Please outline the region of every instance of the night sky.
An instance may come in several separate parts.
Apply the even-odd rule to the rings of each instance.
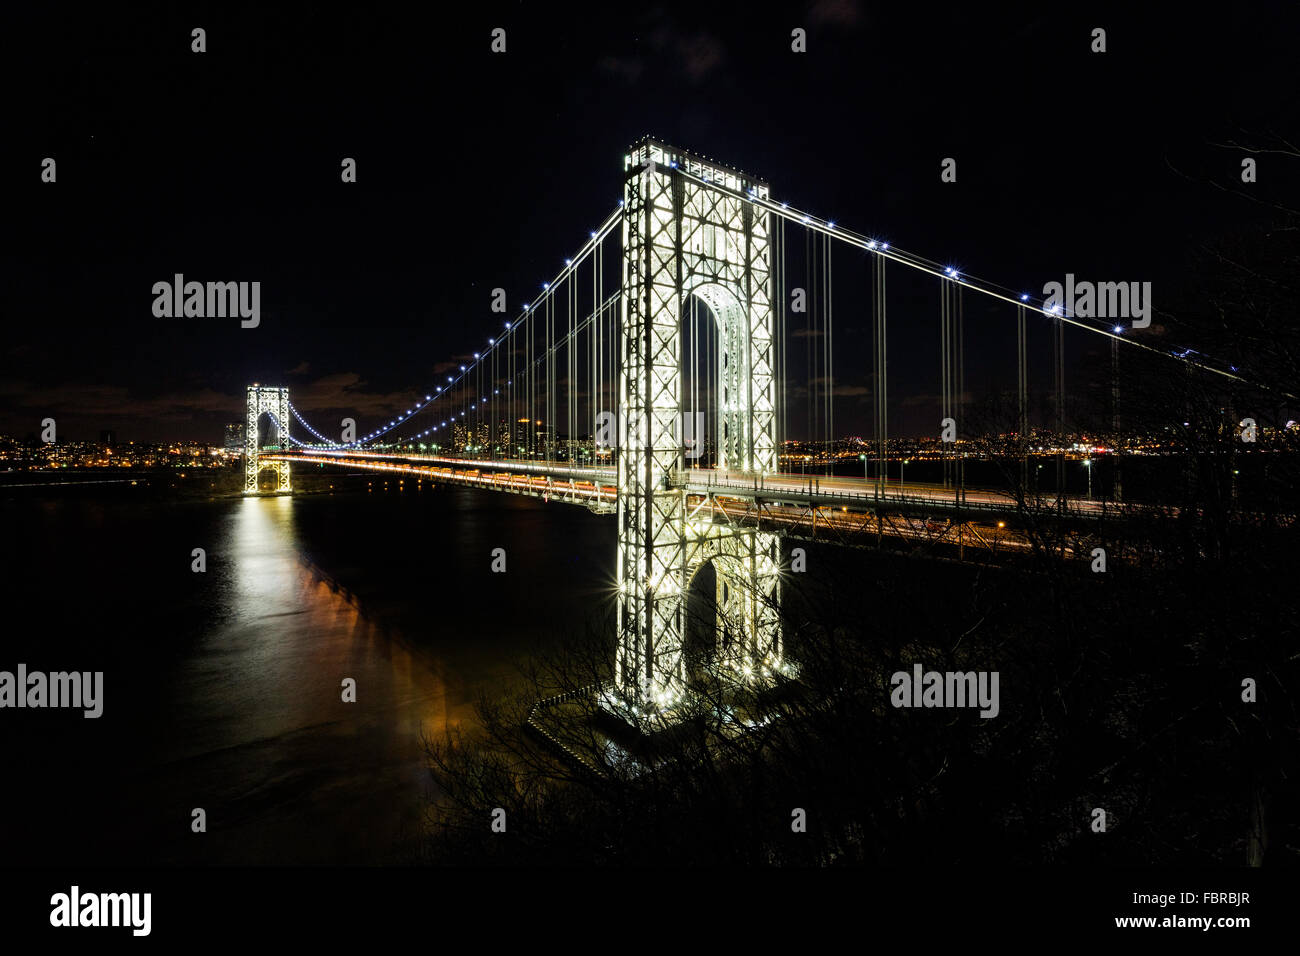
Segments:
[[[1088,6],[1033,16],[833,0],[766,10],[754,4],[421,5],[419,13],[360,3],[240,13],[204,7],[6,10],[2,49],[6,83],[0,432],[22,438],[55,416],[62,438],[188,439],[219,443],[221,423],[240,420],[247,383],[288,384],[298,407],[322,420],[353,413],[362,433],[404,408],[500,325],[488,308],[491,288],[506,288],[513,313],[618,202],[625,148],[645,133],[765,177],[778,198],[1003,285],[1034,291],[1065,273],[1153,281],[1158,316],[1148,336],[1179,343],[1179,311],[1197,308],[1195,250],[1267,227],[1273,211],[1229,196],[1212,185],[1238,186],[1243,151],[1214,145],[1296,129],[1295,14],[1243,4],[1145,14]],[[152,285],[179,272],[199,281],[260,280],[262,325],[247,331],[234,319],[154,318]],[[847,305],[837,312],[837,381],[860,388],[869,373],[869,325]],[[935,355],[907,350],[905,333],[890,363],[900,383],[937,376]],[[1259,154],[1259,198],[1297,195],[1293,172]],[[868,426],[871,405],[845,400],[841,433]],[[1004,323],[998,336],[970,333],[1012,363]],[[358,183],[340,183],[341,158],[357,159]],[[1092,27],[1107,29],[1107,53],[1090,53]],[[958,159],[958,182],[940,182],[942,158]],[[792,28],[807,29],[808,53],[790,52]],[[39,181],[43,157],[57,159],[57,183]],[[507,30],[507,53],[490,52],[492,28]],[[207,53],[191,53],[191,29],[207,30]],[[891,311],[891,322],[922,318]]]

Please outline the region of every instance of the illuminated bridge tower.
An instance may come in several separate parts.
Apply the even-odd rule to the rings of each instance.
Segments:
[[[758,476],[776,471],[775,401],[770,216],[742,197],[748,193],[766,199],[769,186],[737,171],[710,163],[646,138],[625,159],[620,396],[623,414],[618,461],[618,644],[615,669],[616,703],[663,713],[686,695],[685,623],[688,587],[697,570],[712,561],[717,578],[717,662],[742,678],[756,681],[781,666],[777,535],[713,523],[705,508],[688,514],[684,467],[683,390],[683,310],[691,295],[699,298],[712,314],[718,334],[718,467]]]
[[[259,461],[258,421],[263,413],[268,413],[274,418],[278,434],[276,443],[281,450],[288,450],[289,406],[288,388],[252,385],[247,388],[247,412],[246,416],[244,458],[245,470],[244,495],[259,495],[258,477],[262,468],[273,469],[277,475],[276,494],[291,493],[290,466],[289,461],[271,461],[263,463]]]

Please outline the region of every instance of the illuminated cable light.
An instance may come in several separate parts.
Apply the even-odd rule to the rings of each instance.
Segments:
[[[1020,299],[1022,302],[1028,300],[1029,296],[1028,294],[1021,294]]]
[[[1113,327],[1113,331],[1115,334],[1119,334],[1123,332],[1123,327],[1118,325]]]
[[[832,220],[827,223],[828,228],[832,229],[835,228],[835,224]]]

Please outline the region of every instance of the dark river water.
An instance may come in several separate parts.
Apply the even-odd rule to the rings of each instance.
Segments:
[[[6,539],[0,551],[0,671],[104,671],[103,717],[85,720],[79,711],[0,708],[0,850],[9,864],[376,863],[406,860],[417,843],[431,787],[422,738],[474,720],[475,701],[509,690],[528,658],[561,647],[609,611],[615,570],[615,519],[571,505],[466,489],[401,486],[370,476],[315,478],[320,493],[266,498],[215,497],[165,498],[167,478],[146,487],[0,488],[0,518]],[[938,467],[921,462],[907,470],[908,481],[936,480]],[[1125,487],[1158,487],[1134,465]],[[191,832],[193,809],[206,810],[207,833]],[[1072,462],[1071,490],[1086,490],[1086,475]],[[356,680],[356,703],[341,700],[343,679]],[[194,548],[206,550],[206,572],[191,571]],[[505,549],[506,573],[492,572],[492,551]]]
[[[0,670],[104,671],[104,713],[98,720],[68,710],[0,710],[4,766],[0,839],[9,863],[378,863],[404,859],[419,829],[430,786],[421,737],[474,718],[474,701],[510,686],[521,662],[584,628],[610,596],[615,562],[614,520],[574,506],[461,489],[385,490],[298,497],[164,501],[128,494],[0,500],[6,539],[2,568],[7,624],[0,652]],[[207,833],[190,832],[194,807],[207,813]],[[205,548],[207,572],[193,573],[191,551]],[[491,571],[494,548],[506,549],[506,573]],[[356,680],[357,703],[343,703],[341,683]]]

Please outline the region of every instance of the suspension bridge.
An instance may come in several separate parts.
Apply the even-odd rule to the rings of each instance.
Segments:
[[[968,392],[965,324],[968,298],[1002,311],[1016,327],[1016,387],[1008,428],[1024,475],[1035,433],[1065,440],[1065,330],[1110,340],[1112,371],[1117,375],[1120,348],[1168,355],[1125,335],[1124,327],[1073,315],[1068,307],[984,281],[777,200],[764,180],[647,137],[626,152],[623,199],[540,289],[397,416],[360,436],[335,441],[307,421],[283,387],[249,386],[245,439],[245,495],[261,494],[260,473],[274,471],[273,493],[292,492],[291,467],[309,464],[388,473],[582,505],[616,517],[618,640],[608,707],[668,716],[689,691],[683,646],[687,595],[696,572],[711,563],[716,573],[718,628],[741,636],[719,649],[718,665],[746,682],[764,682],[788,672],[778,613],[786,536],[852,543],[885,537],[953,540],[956,546],[1013,549],[1024,544],[1003,528],[1024,506],[1024,487],[978,487],[967,482],[967,465],[977,445]],[[917,322],[916,300],[928,294],[938,307],[932,459],[936,481],[907,481],[890,477],[890,423],[898,421],[898,403],[890,405],[890,305],[903,299],[908,326]],[[864,477],[834,473],[837,446],[836,307],[870,319],[872,433],[853,446]],[[1047,420],[1031,427],[1029,338],[1049,332],[1053,369]],[[1043,499],[1062,520],[1085,519],[1114,507],[1118,484],[1106,501],[1067,493],[1064,449],[1057,449],[1057,482]],[[258,441],[263,416],[277,427],[272,443]],[[1112,425],[1119,430],[1118,378],[1114,379]],[[1233,378],[1184,354],[1181,361]],[[294,420],[308,437],[289,434]]]

